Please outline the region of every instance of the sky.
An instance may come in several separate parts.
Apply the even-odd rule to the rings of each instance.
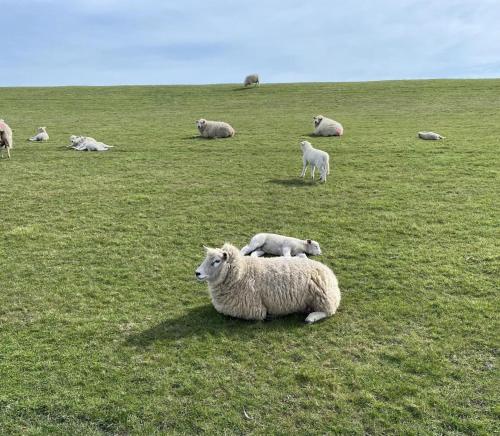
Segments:
[[[27,86],[238,83],[249,73],[259,73],[262,83],[299,82],[329,82],[437,78],[481,78],[500,77],[500,0],[254,0],[250,1],[140,0],[0,0],[2,62],[0,66],[0,86]]]

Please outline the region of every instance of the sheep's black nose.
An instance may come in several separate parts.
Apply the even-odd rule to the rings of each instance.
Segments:
[[[198,278],[201,274],[200,272],[196,271],[195,273]]]

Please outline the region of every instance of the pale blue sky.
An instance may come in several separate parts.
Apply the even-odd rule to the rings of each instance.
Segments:
[[[359,81],[392,79],[500,77],[500,0],[308,0],[194,1],[124,0],[0,0],[0,13],[2,24],[2,62],[0,68],[0,86],[104,85],[129,84],[233,83],[242,81],[246,73],[259,72],[263,82]]]

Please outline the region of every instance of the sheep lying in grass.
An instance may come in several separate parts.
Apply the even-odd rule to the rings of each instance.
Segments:
[[[434,140],[445,139],[445,137],[440,135],[440,134],[434,132],[430,132],[420,131],[422,132],[418,132],[418,137],[425,140]]]
[[[8,124],[2,119],[0,119],[0,157],[3,158],[3,150],[6,149],[9,160],[11,156],[10,151],[13,147],[13,136],[12,131]]]
[[[313,121],[315,129],[313,134],[317,136],[343,136],[343,127],[340,123],[336,121],[323,116],[324,115],[319,115],[315,117],[314,116]]]
[[[300,144],[303,155],[303,167],[301,177],[305,176],[307,165],[310,164],[311,174],[313,181],[316,167],[320,170],[320,181],[326,182],[327,175],[330,173],[329,162],[329,156],[326,152],[313,148],[310,142],[306,141],[302,141]]]
[[[324,264],[305,258],[293,258],[273,257],[269,258],[242,256],[237,248],[230,244],[226,244],[220,249],[206,248],[207,252],[206,258],[196,271],[196,278],[201,281],[207,281],[213,305],[218,312],[234,317],[252,320],[264,320],[267,316],[283,315],[300,312],[310,312],[305,320],[309,324],[334,314],[339,306],[341,297],[337,280],[333,272]]]
[[[70,140],[71,144],[68,146],[74,149],[80,151],[105,151],[112,147],[114,147],[97,141],[91,137],[79,136],[71,135]]]
[[[255,84],[256,86],[260,84],[258,74],[252,74],[245,77],[244,84],[245,87],[250,85]]]
[[[196,121],[196,124],[201,136],[207,138],[221,138],[232,137],[235,135],[235,131],[232,126],[225,122],[219,121],[208,121],[204,119],[200,119]]]
[[[46,127],[38,127],[37,132],[34,136],[30,137],[28,140],[33,142],[46,141],[49,139],[49,136],[46,130]]]
[[[307,257],[307,254],[312,255],[320,255],[321,251],[319,243],[310,239],[302,240],[291,237],[284,236],[276,234],[264,233],[259,233],[252,237],[248,245],[242,248],[241,253],[243,255],[249,255],[256,257],[262,256],[265,254],[272,254],[272,255],[289,257],[293,256],[300,257]]]

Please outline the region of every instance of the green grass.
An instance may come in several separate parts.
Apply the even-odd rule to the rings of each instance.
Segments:
[[[293,434],[491,434],[498,430],[499,211],[500,80],[444,80],[361,83],[268,85],[241,91],[236,85],[147,87],[0,89],[0,114],[14,129],[12,160],[0,160],[0,434]],[[332,267],[339,279],[343,298],[337,315],[313,326],[303,325],[303,315],[294,315],[267,322],[246,322],[219,315],[210,304],[205,284],[195,282],[194,271],[204,257],[203,245],[219,246],[226,241],[241,246],[261,230],[319,240],[324,254],[317,259]],[[330,153],[331,175],[326,185],[299,180],[301,138]],[[194,139],[196,118],[224,119],[236,127],[237,137],[224,140]],[[340,138],[309,138],[313,116],[321,113],[343,122],[346,136]],[[64,148],[70,134],[89,135],[117,147],[106,153],[82,153]],[[24,142],[40,124],[47,126],[51,141],[43,145]],[[448,138],[438,142],[417,140],[417,130],[435,130]]]

